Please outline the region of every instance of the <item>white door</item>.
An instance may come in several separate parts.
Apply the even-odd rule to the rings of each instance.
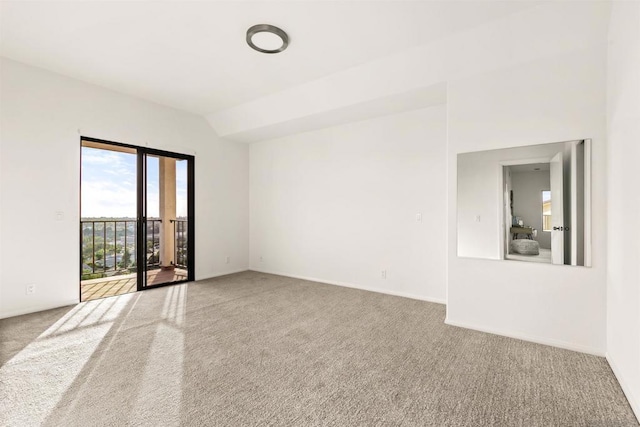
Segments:
[[[563,200],[563,153],[559,152],[550,160],[550,181],[551,203],[551,223],[552,227],[551,238],[551,255],[553,264],[564,264],[564,223]]]

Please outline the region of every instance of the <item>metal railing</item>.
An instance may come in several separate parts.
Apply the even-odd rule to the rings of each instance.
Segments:
[[[178,267],[187,268],[188,262],[188,220],[172,220],[174,225],[175,247],[175,252],[174,265]]]
[[[136,245],[137,223],[135,219],[125,219],[89,220],[81,220],[82,252],[82,280],[98,276],[106,276],[121,273],[129,273],[137,271],[136,258],[137,249]],[[152,268],[161,266],[160,251],[161,219],[147,219],[146,226],[147,239],[145,248],[147,268]],[[188,261],[188,220],[171,220],[174,225],[175,249],[174,265],[187,269]]]
[[[82,249],[82,277],[93,276],[97,274],[108,275],[120,272],[135,272],[137,268],[136,263],[136,256],[137,250],[136,243],[137,221],[133,219],[110,219],[106,220],[81,220]],[[157,219],[147,220],[147,266],[160,266],[159,254],[160,228],[161,220]]]
[[[162,219],[146,219],[146,260],[147,268],[154,267],[160,267],[161,263],[160,254],[160,237],[162,228],[161,227]]]

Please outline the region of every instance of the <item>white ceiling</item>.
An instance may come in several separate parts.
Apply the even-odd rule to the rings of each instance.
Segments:
[[[208,114],[242,104],[405,49],[430,42],[443,37],[540,4],[528,1],[367,1],[223,2],[219,1],[173,2],[98,2],[94,1],[58,2],[3,1],[0,5],[0,55],[125,93],[198,114]],[[259,23],[269,23],[282,27],[290,36],[290,47],[281,54],[267,55],[252,51],[245,43],[246,28]]]

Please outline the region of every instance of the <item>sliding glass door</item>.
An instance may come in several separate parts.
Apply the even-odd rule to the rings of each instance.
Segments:
[[[137,273],[139,265],[136,258],[138,225],[137,218],[137,152],[134,148],[111,145],[91,140],[83,140],[81,150],[80,278],[80,301],[86,301],[133,292],[137,290]]]
[[[80,299],[84,301],[160,286],[194,280],[194,201],[193,194],[194,160],[192,156],[82,137],[81,177],[80,272]]]
[[[193,159],[173,153],[150,151],[142,154],[140,161],[143,172],[140,195],[142,230],[141,242],[144,249],[144,257],[141,261],[144,265],[144,271],[140,280],[141,289],[190,280],[193,275],[192,261],[193,255],[192,214],[191,198]]]

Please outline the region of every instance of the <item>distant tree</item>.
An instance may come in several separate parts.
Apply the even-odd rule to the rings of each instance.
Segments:
[[[131,254],[128,248],[125,248],[121,260],[118,265],[121,268],[126,268],[131,266],[132,265],[131,260]]]
[[[110,243],[107,243],[105,246],[104,251],[107,254],[113,254],[114,252],[114,245]]]
[[[91,238],[89,237],[90,238],[85,238],[84,237],[82,246],[83,252],[83,254],[91,254],[91,253],[93,250],[93,243]]]

